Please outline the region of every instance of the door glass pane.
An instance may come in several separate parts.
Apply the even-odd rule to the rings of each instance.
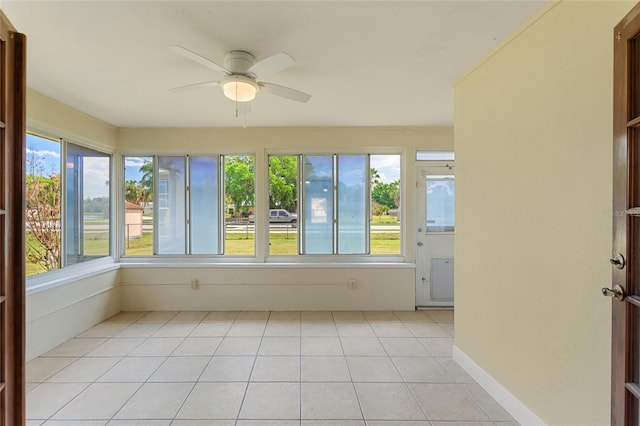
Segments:
[[[153,157],[124,157],[125,168],[124,172],[125,190],[125,240],[124,255],[129,256],[153,255],[153,190],[154,174]]]
[[[191,183],[190,187],[191,193],[191,254],[218,254],[218,184],[218,157],[192,157],[190,172]]]
[[[298,156],[269,156],[269,255],[298,255],[298,229],[297,225],[298,195]]]
[[[363,254],[367,253],[366,240],[367,214],[367,180],[370,174],[367,165],[367,157],[363,155],[339,155],[337,160],[338,168],[337,176],[338,188],[338,254]]]
[[[157,207],[158,237],[158,254],[185,254],[186,249],[185,222],[185,157],[158,157]]]
[[[304,156],[303,174],[304,196],[304,254],[333,254],[333,156],[329,155]]]
[[[630,115],[627,120],[630,120],[639,116],[640,116],[640,38],[637,38],[630,40],[630,68],[631,66],[629,82],[629,94],[631,102]]]
[[[400,209],[400,171],[400,155],[394,154],[392,155],[370,155],[370,164],[371,217],[370,228],[370,254],[375,255],[387,254],[396,255],[401,254]]]
[[[110,255],[110,156],[106,154],[87,148],[67,143],[66,167],[65,234],[66,264],[69,265]]]
[[[255,157],[247,155],[224,156],[225,190],[225,238],[224,255],[255,256],[254,224],[250,222],[250,216],[254,214],[255,186]]]
[[[455,184],[452,176],[427,176],[426,181],[426,216],[427,222],[426,224],[427,232],[450,232],[454,231]]]
[[[26,238],[26,275],[32,275],[61,268],[61,167],[61,145],[59,141],[54,140],[27,133],[26,148],[26,160],[25,193],[26,207],[25,216]]]

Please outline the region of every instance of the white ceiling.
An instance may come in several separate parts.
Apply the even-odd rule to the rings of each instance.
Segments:
[[[118,127],[235,127],[244,125],[243,117],[236,118],[234,102],[226,99],[218,87],[175,93],[167,89],[187,84],[220,79],[223,75],[187,59],[168,49],[168,45],[179,44],[224,65],[224,53],[231,50],[247,50],[261,59],[284,50],[296,60],[296,66],[264,79],[270,82],[295,88],[313,95],[308,104],[301,104],[261,92],[244,119],[249,127],[298,126],[450,126],[453,121],[452,83],[487,53],[544,5],[545,1],[266,1],[196,2],[174,1],[2,1],[0,6],[19,31],[28,36],[28,83],[29,87]]]

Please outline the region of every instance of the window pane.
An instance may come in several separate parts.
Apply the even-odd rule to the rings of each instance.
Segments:
[[[254,213],[255,185],[255,156],[238,155],[240,156],[224,156],[225,187],[225,240],[224,255],[238,255],[251,256],[255,255],[254,224],[250,223],[249,216]]]
[[[110,156],[94,150],[67,143],[66,170],[66,218],[65,231],[66,265],[73,264],[110,255]]]
[[[126,256],[153,255],[153,188],[154,176],[153,157],[124,157],[125,171],[125,247],[124,252]]]
[[[454,231],[454,214],[455,186],[453,178],[449,177],[442,177],[428,176],[426,182],[427,200],[426,198],[427,210],[426,214],[427,220],[427,232],[437,232]]]
[[[185,254],[186,247],[185,230],[185,157],[158,157],[157,213],[158,217],[158,254]]]
[[[27,276],[61,268],[61,192],[60,157],[61,147],[60,142],[27,133],[26,144],[26,185],[25,189],[26,209],[25,213],[26,237],[26,270]]]
[[[304,254],[333,254],[333,156],[329,155],[322,156],[305,156],[303,169],[304,195]]]
[[[366,254],[367,250],[366,243],[367,207],[366,179],[370,178],[367,169],[367,157],[363,155],[338,155],[338,173],[337,177],[338,187],[338,254]]]
[[[454,152],[436,151],[417,151],[416,156],[416,160],[423,161],[454,161]]]
[[[298,177],[298,156],[269,156],[269,163],[269,255],[298,255],[297,211],[298,207],[297,187]]]
[[[371,193],[371,215],[370,238],[370,253],[375,255],[386,254],[400,255],[401,251],[400,214],[399,208],[400,202],[400,174],[401,156],[396,154],[390,155],[370,155]]]
[[[218,157],[192,157],[190,170],[191,210],[191,254],[218,254],[218,175]]]

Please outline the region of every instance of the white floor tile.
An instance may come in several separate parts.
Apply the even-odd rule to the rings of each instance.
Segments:
[[[178,419],[236,419],[245,393],[246,383],[197,383],[188,397],[177,416]]]
[[[301,354],[304,356],[343,356],[343,351],[341,342],[338,337],[302,337],[301,342]]]
[[[258,356],[253,369],[250,380],[253,382],[293,382],[300,381],[300,358],[288,356]]]
[[[314,356],[312,357],[302,357],[301,362],[301,378],[303,382],[350,382],[351,380],[345,357],[326,357]]]
[[[284,420],[300,418],[300,383],[255,383],[249,383],[240,413],[239,419],[280,419]]]
[[[248,381],[255,361],[255,356],[214,356],[210,361],[200,377],[200,381],[220,382],[241,381]]]
[[[212,356],[215,352],[222,340],[222,337],[188,337],[182,342],[172,354],[172,356]]]
[[[51,382],[93,382],[117,363],[121,358],[117,357],[99,358],[85,358],[87,357],[79,359],[53,376],[46,381]]]
[[[151,376],[147,382],[163,382],[167,383],[174,382],[193,382],[197,381],[211,357],[169,357],[164,362]]]
[[[166,357],[126,357],[121,360],[97,380],[99,382],[119,382],[124,383],[129,382],[140,383],[145,382],[164,361]]]
[[[26,395],[26,410],[28,419],[47,419],[49,418],[86,388],[89,385],[85,383],[43,383],[35,388]]]
[[[85,355],[88,357],[102,357],[125,356],[133,350],[143,342],[145,338],[111,338]]]
[[[76,398],[55,414],[54,419],[111,419],[115,414],[139,388],[141,384],[135,383],[94,383],[77,396]]]
[[[357,397],[352,383],[302,383],[302,419],[362,419],[362,413],[359,406]]]
[[[147,339],[132,351],[128,356],[169,356],[179,345],[185,339],[181,338],[156,338],[152,337]]]
[[[489,419],[470,396],[464,390],[460,385],[454,384],[408,384],[409,388],[429,420],[454,421],[485,421]]]
[[[346,357],[353,382],[402,382],[402,378],[391,361],[389,357]]]
[[[173,419],[187,397],[193,387],[194,383],[146,383],[130,399],[115,416],[116,419]]]
[[[355,386],[359,400],[365,419],[380,420],[426,420],[425,415],[413,398],[407,386],[403,383],[357,383]]]
[[[455,381],[451,375],[447,372],[435,358],[431,357],[393,357],[392,359],[398,370],[402,376],[405,382],[424,383],[454,383]]]
[[[55,374],[75,361],[77,358],[73,357],[69,358],[52,358],[40,357],[42,358],[37,358],[27,363],[26,368],[26,382],[42,382]]]
[[[214,355],[256,355],[261,341],[261,337],[225,337],[220,344]]]
[[[268,337],[265,335],[262,340],[259,348],[258,355],[263,355],[267,356],[272,355],[300,355],[300,337]]]
[[[408,338],[380,338],[380,342],[384,347],[387,353],[391,356],[428,356],[432,354],[419,342],[417,338],[410,337]]]
[[[340,337],[345,356],[388,356],[384,348],[381,344],[378,338],[373,337]]]

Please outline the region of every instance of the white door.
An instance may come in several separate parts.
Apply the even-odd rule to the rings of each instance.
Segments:
[[[416,201],[417,209],[416,286],[416,307],[453,306],[454,219],[454,196],[455,192],[454,169],[453,161],[444,162],[440,161],[433,161],[417,167]]]

